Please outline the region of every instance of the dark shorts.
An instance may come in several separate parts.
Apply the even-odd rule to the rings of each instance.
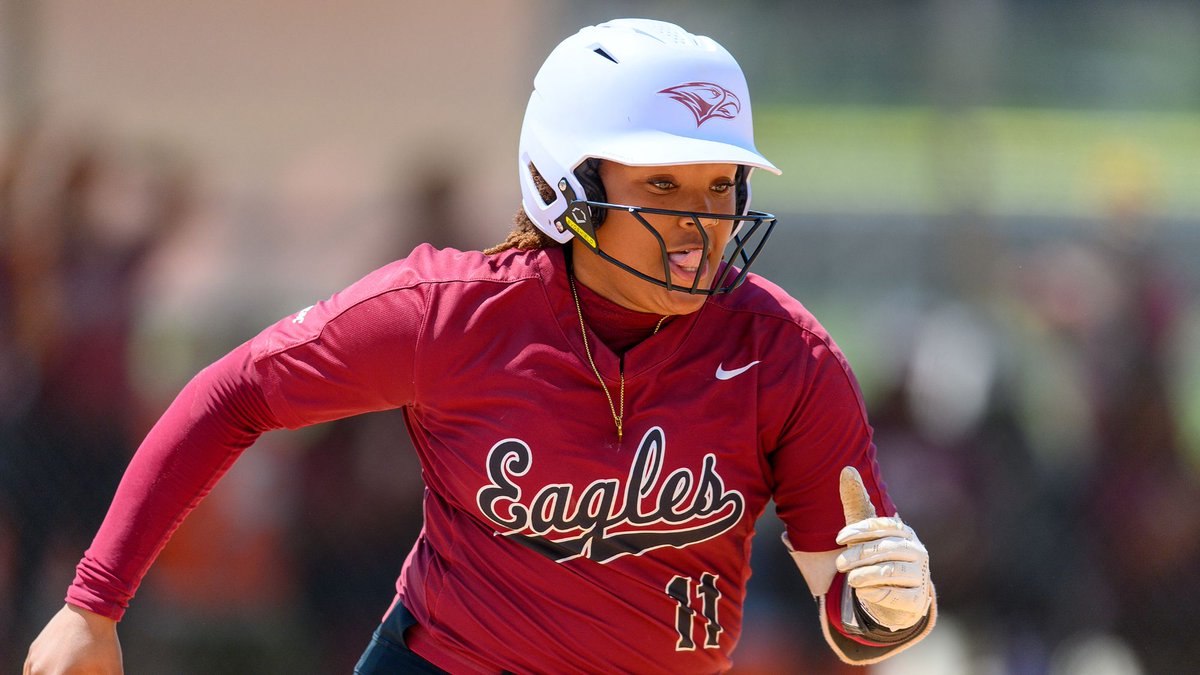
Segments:
[[[417,623],[416,618],[398,601],[374,633],[369,645],[353,671],[358,675],[391,675],[412,673],[422,675],[446,675],[446,671],[440,669],[407,648],[404,636],[406,630]]]

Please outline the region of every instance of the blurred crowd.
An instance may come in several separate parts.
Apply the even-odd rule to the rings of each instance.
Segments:
[[[336,151],[321,147],[296,160],[262,203],[218,204],[188,163],[171,151],[118,140],[94,128],[51,120],[16,133],[0,159],[0,671],[18,671],[26,646],[58,604],[138,443],[189,376],[313,293],[333,291],[423,240],[452,244],[455,228],[399,212],[398,200],[415,212],[450,212],[448,182],[432,165],[408,194],[365,193],[363,175]],[[123,627],[129,672],[348,672],[390,600],[401,564],[420,527],[421,477],[400,414],[396,411],[351,419],[304,432],[267,434],[183,525],[162,554]],[[283,259],[263,259],[264,246],[280,252]]]
[[[151,254],[176,228],[186,197],[183,176],[151,154],[136,157],[72,129],[32,129],[12,139],[0,168],[0,553],[0,563],[4,645],[11,648],[39,618],[36,591],[47,570],[55,568],[64,547],[78,548],[98,525],[130,453],[130,440],[139,430],[140,405],[131,380],[130,340],[137,313],[136,280]]]
[[[874,354],[858,364],[885,475],[896,502],[931,550],[942,624],[927,643],[873,670],[883,673],[1161,673],[1199,662],[1200,552],[1200,449],[1192,432],[1200,397],[1194,389],[1199,298],[1159,257],[1151,207],[1128,200],[1114,202],[1104,223],[1022,245],[999,238],[988,245],[975,283],[899,295],[882,283],[873,297],[849,310],[861,317],[846,337]],[[297,164],[279,191],[252,204],[217,204],[183,157],[63,124],[42,124],[16,134],[0,158],[0,667],[14,672],[29,641],[57,607],[136,444],[189,375],[315,293],[329,294],[354,278],[295,263],[277,236],[306,240],[336,269],[362,274],[422,242],[483,247],[448,224],[462,211],[455,184],[432,165],[409,190],[336,188],[354,173],[324,153]],[[421,477],[399,414],[392,411],[262,438],[182,526],[143,585],[122,628],[129,672],[348,672],[391,599],[394,580],[420,525]],[[743,640],[735,654],[739,673],[861,672],[838,664],[821,641],[813,602],[779,542],[780,524],[768,514],[759,525]],[[161,289],[182,277],[227,297],[172,314]],[[805,217],[791,216],[779,247],[805,237]],[[826,304],[838,301],[837,289],[791,288],[800,300],[818,292]],[[492,239],[506,232],[508,213],[498,213]],[[217,261],[229,278],[214,282]]]

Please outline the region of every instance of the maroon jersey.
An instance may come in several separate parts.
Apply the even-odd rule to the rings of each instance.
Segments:
[[[619,441],[607,400],[587,359],[562,250],[510,251],[493,256],[422,247],[327,300],[282,320],[197,377],[151,433],[132,465],[96,541],[81,563],[69,601],[118,617],[142,575],[178,521],[259,432],[281,426],[294,428],[367,411],[403,407],[426,479],[424,526],[397,583],[399,597],[421,624],[409,633],[411,648],[445,669],[460,671],[714,672],[727,669],[740,631],[754,522],[773,498],[796,550],[830,551],[844,522],[837,484],[842,466],[856,465],[882,511],[895,513],[881,480],[861,397],[845,359],[815,319],[785,292],[755,274],[731,294],[712,297],[694,314],[678,317],[620,357],[588,333],[594,363],[615,399],[624,373],[624,438]]]

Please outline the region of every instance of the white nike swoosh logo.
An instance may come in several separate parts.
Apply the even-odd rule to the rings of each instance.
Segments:
[[[745,372],[760,362],[761,361],[756,360],[742,367],[731,370],[725,370],[722,362],[718,367],[714,376],[719,380],[729,380]]]

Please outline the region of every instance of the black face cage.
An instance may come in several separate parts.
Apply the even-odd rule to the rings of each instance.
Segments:
[[[590,249],[602,258],[636,277],[671,291],[678,291],[696,295],[715,295],[731,292],[743,283],[751,266],[762,251],[778,220],[773,214],[751,210],[743,215],[706,213],[621,205],[597,201],[572,199],[565,212],[555,224],[561,229],[569,229]],[[674,284],[671,279],[671,270],[666,242],[643,214],[690,217],[702,237],[703,242],[702,259],[707,262],[712,244],[702,220],[720,220],[733,221],[733,234],[729,252],[721,257],[721,264],[708,287],[699,287],[702,275],[697,274],[690,285]],[[622,210],[632,214],[659,243],[664,279],[658,279],[634,268],[610,255],[599,247],[595,234],[593,214],[603,214],[608,210]],[[573,192],[567,186],[568,197],[574,197]],[[567,183],[564,179],[559,186],[562,190]],[[741,267],[735,267],[734,262],[740,263]]]

